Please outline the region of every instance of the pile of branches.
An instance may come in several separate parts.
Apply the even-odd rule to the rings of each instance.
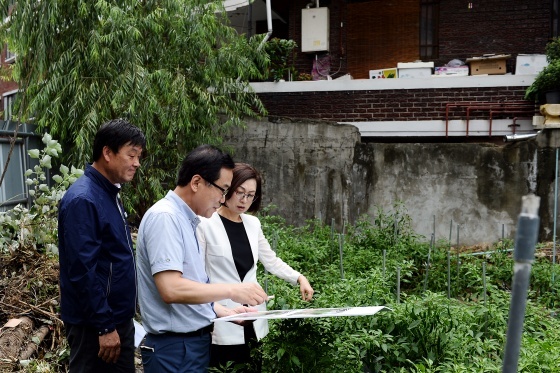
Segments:
[[[41,359],[51,357],[58,360],[62,357],[66,343],[63,326],[58,314],[59,304],[59,269],[57,256],[49,256],[34,249],[21,248],[17,251],[0,253],[0,371],[16,371],[21,369],[21,364],[32,359]]]

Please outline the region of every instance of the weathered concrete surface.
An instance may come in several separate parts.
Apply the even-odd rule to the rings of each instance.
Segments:
[[[334,218],[338,230],[344,222],[354,223],[361,214],[373,217],[380,207],[386,212],[393,211],[395,203],[402,202],[411,218],[414,231],[429,238],[433,230],[435,217],[436,239],[448,239],[451,220],[453,224],[452,242],[456,242],[457,223],[460,225],[460,244],[493,243],[502,237],[502,227],[506,237],[513,238],[521,205],[521,197],[531,192],[541,196],[541,228],[543,239],[551,234],[552,203],[548,203],[553,194],[554,168],[550,169],[550,149],[538,149],[536,141],[509,142],[504,146],[487,144],[385,143],[361,143],[359,131],[353,126],[314,121],[265,120],[248,122],[246,129],[235,129],[225,142],[233,147],[235,160],[251,163],[263,173],[263,205],[275,204],[278,208],[272,212],[284,217],[292,224],[301,225],[308,219],[317,217],[329,225]]]
[[[540,226],[540,240],[552,240],[554,236],[554,219],[555,185],[558,180],[555,173],[556,167],[556,158],[558,150],[560,146],[560,131],[557,129],[545,129],[536,137],[535,142],[538,147],[538,165],[537,188],[536,195],[541,196],[539,215],[541,219]]]
[[[356,144],[360,142],[360,134],[354,126],[330,124],[322,122],[294,122],[284,121],[264,122],[249,122],[245,130],[236,129],[227,142],[235,148],[234,156],[235,160],[251,163],[260,170],[264,180],[263,191],[263,205],[273,204],[279,207],[276,211],[290,222],[298,225],[313,217],[334,218],[338,221],[349,216],[349,200],[355,192],[352,185],[352,168]]]

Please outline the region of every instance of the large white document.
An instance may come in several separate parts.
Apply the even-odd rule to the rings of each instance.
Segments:
[[[332,308],[299,309],[285,310],[274,310],[266,311],[250,312],[232,315],[220,318],[213,319],[212,322],[237,321],[263,319],[276,319],[299,318],[333,317],[344,316],[362,316],[373,315],[383,309],[391,310],[384,306],[371,306],[369,307],[354,307]]]

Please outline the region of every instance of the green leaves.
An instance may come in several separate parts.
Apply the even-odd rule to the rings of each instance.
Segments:
[[[540,71],[532,84],[526,90],[525,95],[525,99],[530,100],[541,100],[547,91],[556,90],[560,89],[560,38],[554,38],[546,45],[546,53],[549,64]]]
[[[297,288],[273,276],[260,273],[260,284],[267,284],[269,294],[275,294],[274,302],[269,302],[269,308],[279,309],[385,305],[393,310],[370,317],[346,317],[272,321],[271,332],[263,342],[264,371],[301,372],[495,372],[500,370],[506,333],[510,298],[509,287],[512,279],[513,263],[510,252],[511,242],[499,241],[491,254],[483,256],[461,256],[459,299],[447,299],[447,251],[450,245],[445,242],[433,248],[428,291],[423,291],[423,266],[429,247],[425,240],[410,230],[406,214],[397,206],[397,213],[378,211],[374,219],[362,219],[353,226],[347,226],[344,242],[344,257],[345,279],[341,280],[338,255],[332,255],[333,243],[338,244],[338,237],[331,228],[318,221],[309,221],[302,227],[287,226],[281,218],[270,214],[271,207],[265,210],[261,220],[266,237],[282,259],[305,275],[316,292],[311,303],[301,301]],[[560,364],[560,324],[555,312],[558,301],[558,285],[550,284],[552,267],[547,257],[536,259],[532,272],[530,300],[527,305],[519,372],[553,372]],[[401,302],[396,303],[396,267],[401,268]],[[482,287],[482,260],[487,263],[487,287]],[[383,249],[387,254],[383,271]],[[488,301],[482,296],[485,288]]]
[[[263,116],[267,112],[248,84],[249,79],[262,77],[266,70],[267,56],[257,50],[264,35],[248,38],[232,29],[221,11],[223,2],[202,0],[132,1],[53,0],[49,1],[17,0],[9,21],[0,27],[0,35],[17,55],[12,74],[22,90],[15,108],[22,121],[32,121],[58,138],[67,150],[62,161],[70,164],[83,165],[89,160],[94,135],[101,124],[111,118],[126,117],[145,132],[147,140],[147,154],[142,165],[150,177],[134,179],[132,189],[140,192],[123,198],[129,211],[137,211],[139,221],[144,209],[165,194],[160,185],[173,185],[178,164],[189,150],[202,143],[220,144],[222,135],[232,126],[241,126],[245,117]],[[0,0],[0,6],[8,6],[9,0]]]
[[[282,79],[288,78],[288,74],[296,75],[296,70],[293,65],[289,65],[289,61],[297,47],[297,43],[295,41],[286,39],[272,38],[264,46],[265,51],[270,56],[269,74],[274,81],[278,81]]]
[[[8,211],[0,213],[0,249],[14,254],[17,250],[30,249],[43,250],[48,253],[57,254],[58,250],[57,224],[58,204],[67,188],[84,172],[80,169],[72,168],[62,165],[60,169],[61,174],[54,174],[52,178],[56,184],[50,188],[47,184],[45,171],[52,168],[52,159],[51,154],[56,158],[61,150],[61,145],[48,134],[44,134],[42,141],[45,147],[41,150],[34,149],[29,151],[31,158],[39,160],[39,164],[26,171],[26,184],[29,188],[29,195],[33,198],[31,207],[27,208],[19,205]]]

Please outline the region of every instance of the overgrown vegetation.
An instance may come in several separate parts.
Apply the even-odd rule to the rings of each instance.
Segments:
[[[525,90],[525,99],[539,102],[542,104],[546,103],[545,94],[550,91],[558,91],[560,88],[560,38],[552,38],[546,46],[546,57],[548,64],[537,75],[533,83]]]
[[[513,269],[511,255],[512,241],[500,241],[487,250],[492,253],[475,256],[460,252],[460,266],[457,274],[456,248],[442,241],[431,250],[430,242],[411,231],[408,217],[403,206],[396,206],[393,212],[379,211],[373,219],[365,217],[345,231],[343,253],[343,280],[339,260],[339,240],[329,227],[312,220],[300,228],[285,225],[279,217],[267,216],[262,219],[268,237],[277,237],[277,254],[308,276],[317,293],[312,304],[306,304],[299,299],[297,290],[279,279],[266,276],[269,293],[276,295],[272,307],[277,309],[385,305],[393,311],[383,311],[372,317],[328,318],[271,321],[272,329],[263,346],[266,372],[500,372],[505,342]],[[527,308],[519,367],[522,372],[555,372],[560,364],[560,322],[557,317],[558,285],[551,283],[552,265],[549,256],[538,255],[532,271],[530,299]],[[451,298],[447,297],[448,251],[451,264]],[[400,298],[397,293],[397,272],[400,273]],[[430,251],[430,266],[426,281],[426,266]],[[483,281],[483,264],[486,268],[485,287]]]
[[[59,157],[62,150],[61,145],[47,133],[41,138],[44,145],[42,150],[34,149],[29,151],[29,156],[39,162],[34,167],[25,172],[26,182],[29,189],[29,194],[32,198],[32,204],[29,209],[19,204],[8,212],[0,213],[0,252],[9,252],[13,254],[22,249],[32,249],[42,252],[51,252],[58,255],[57,244],[58,240],[57,233],[57,226],[58,204],[67,188],[82,175],[83,171],[74,167],[70,168],[64,165],[59,166],[59,174],[52,175],[52,181],[47,180],[47,171],[51,170],[53,161]]]
[[[270,58],[270,63],[268,73],[269,78],[276,82],[287,79],[297,80],[297,71],[293,65],[294,52],[297,47],[297,43],[295,41],[286,39],[272,38],[265,44],[264,49]]]
[[[62,161],[81,167],[90,161],[93,138],[100,125],[110,119],[125,117],[145,131],[147,142],[147,151],[136,178],[123,189],[125,205],[136,224],[147,208],[164,195],[174,184],[178,166],[188,151],[203,143],[220,144],[222,135],[234,126],[241,126],[246,118],[266,115],[266,110],[249,85],[249,79],[265,79],[270,58],[261,46],[264,34],[248,38],[229,26],[222,0],[115,1],[67,0],[0,0],[0,9],[11,11],[0,26],[0,39],[16,57],[14,63],[4,65],[3,78],[16,81],[19,88],[13,110],[15,120],[38,125],[38,131],[48,131],[67,148]]]
[[[409,217],[403,205],[396,204],[393,211],[378,210],[374,218],[365,216],[353,225],[346,226],[343,235],[318,221],[311,220],[301,227],[288,226],[281,217],[272,215],[273,206],[266,208],[261,217],[265,233],[280,257],[309,278],[316,292],[312,303],[302,302],[296,288],[281,280],[260,272],[261,282],[274,297],[268,308],[279,309],[385,305],[391,309],[372,316],[277,320],[271,321],[271,333],[263,340],[264,372],[495,372],[500,370],[506,335],[513,267],[511,256],[512,241],[500,241],[481,255],[473,255],[444,241],[433,243],[412,231]],[[37,372],[67,371],[68,351],[61,322],[58,318],[58,279],[56,237],[56,206],[64,191],[82,172],[63,166],[52,187],[46,185],[46,172],[60,152],[60,144],[46,134],[43,138],[46,149],[29,153],[38,160],[38,165],[26,173],[35,200],[30,210],[19,206],[0,215],[1,272],[0,291],[0,324],[11,318],[27,315],[50,327],[51,333],[40,345],[39,354],[32,360],[13,364],[14,371]],[[559,296],[558,273],[544,247],[539,249],[533,267],[518,371],[529,372],[555,372],[560,364],[560,321],[557,316]]]
[[[58,211],[58,204],[67,188],[83,174],[83,170],[63,165],[59,166],[59,173],[50,176],[52,180],[48,180],[53,161],[61,156],[62,146],[47,133],[41,138],[44,145],[42,150],[32,149],[28,155],[38,163],[25,173],[29,193],[33,198],[29,208],[19,205],[10,210],[0,213],[0,321],[3,326],[9,319],[28,315],[39,325],[45,325],[51,330],[46,341],[32,340],[42,347],[39,352],[39,359],[18,362],[3,356],[4,347],[12,347],[18,340],[3,340],[4,333],[0,333],[0,370],[9,372],[8,367],[13,367],[15,371],[21,366],[24,371],[37,372],[55,372],[68,370],[64,367],[69,356],[62,323],[59,318],[58,255],[57,219]]]

